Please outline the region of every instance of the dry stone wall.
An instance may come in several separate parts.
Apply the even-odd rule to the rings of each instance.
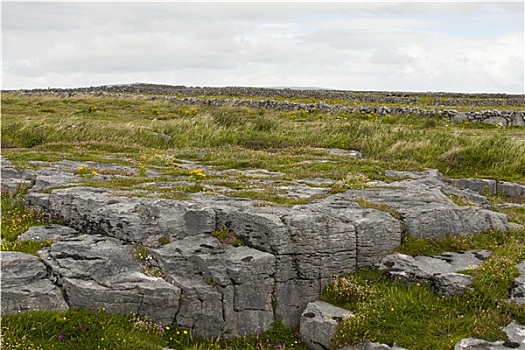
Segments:
[[[64,97],[69,97],[79,94],[113,95],[130,97],[132,93],[135,98],[159,99],[185,105],[220,106],[236,106],[252,108],[272,109],[282,111],[298,111],[336,113],[358,113],[369,114],[373,113],[379,116],[412,114],[410,115],[435,117],[453,122],[485,123],[503,126],[525,126],[525,110],[494,110],[459,112],[453,109],[440,109],[439,106],[469,105],[474,106],[510,106],[525,107],[525,95],[491,94],[476,94],[476,98],[467,98],[466,94],[434,93],[421,94],[398,92],[362,92],[335,90],[318,90],[280,89],[245,87],[195,87],[143,84],[132,84],[68,89],[45,89],[21,90],[16,92],[26,95],[37,95],[52,94]],[[437,109],[423,109],[416,107],[403,106],[395,107],[383,106],[387,104],[412,105],[418,103],[419,95],[429,95]],[[322,99],[342,99],[359,103],[366,103],[366,106],[352,107],[340,104],[326,104]],[[282,98],[310,98],[321,99],[318,103],[284,102]],[[259,96],[267,99],[244,98],[244,96]],[[233,96],[230,98],[221,98],[215,96]]]

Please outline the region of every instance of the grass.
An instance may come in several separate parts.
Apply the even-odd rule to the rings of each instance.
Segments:
[[[23,189],[13,196],[5,192],[1,192],[1,229],[0,234],[2,251],[18,251],[36,255],[38,250],[50,245],[52,242],[48,240],[40,241],[17,241],[18,236],[28,230],[32,226],[39,226],[57,223],[61,223],[61,221],[52,218],[47,214],[37,210],[29,208],[23,196],[26,192]]]
[[[77,96],[66,99],[50,96],[25,97],[5,92],[2,96],[2,143],[17,150],[4,147],[3,151],[18,166],[23,166],[30,160],[76,159],[81,160],[100,159],[114,153],[149,169],[155,165],[167,166],[181,160],[192,160],[221,169],[247,169],[262,168],[283,172],[294,179],[314,175],[340,180],[345,179],[348,173],[361,173],[372,180],[381,179],[385,169],[418,170],[428,167],[439,169],[444,175],[489,177],[512,181],[525,181],[525,145],[512,137],[525,137],[525,132],[520,128],[501,128],[479,124],[452,124],[433,119],[410,116],[383,117],[348,113],[328,114],[322,113],[264,111],[227,107],[196,107],[189,113],[180,112],[188,108],[165,101],[111,97]],[[317,151],[318,147],[352,149],[360,151],[367,160],[360,161]],[[313,159],[328,162],[304,164],[300,162]],[[95,112],[86,112],[91,105],[98,106]],[[159,114],[150,113],[155,108]],[[52,108],[54,113],[44,112]]]
[[[288,198],[277,187],[300,179],[323,178],[333,181],[322,185],[334,193],[368,186],[369,181],[393,181],[384,174],[386,169],[413,171],[435,168],[449,177],[480,177],[525,183],[525,144],[514,138],[525,138],[524,128],[504,128],[483,124],[453,124],[433,118],[408,115],[379,116],[374,114],[328,113],[297,111],[284,112],[236,107],[185,106],[159,99],[84,95],[64,98],[48,95],[26,97],[5,91],[2,95],[2,154],[18,168],[34,168],[43,166],[30,161],[53,162],[65,159],[127,165],[135,169],[132,173],[113,173],[108,170],[80,166],[76,171],[80,185],[114,188],[120,190],[114,194],[188,200],[190,193],[203,192],[263,200],[262,205],[287,205],[304,204],[318,198]],[[365,338],[385,343],[394,343],[412,349],[451,349],[459,339],[473,336],[489,340],[504,339],[501,328],[513,319],[525,324],[525,306],[502,302],[507,298],[509,285],[516,275],[515,264],[525,258],[523,229],[509,232],[486,232],[473,237],[453,237],[419,240],[405,235],[399,251],[410,255],[434,255],[446,251],[461,251],[469,249],[490,249],[494,253],[478,269],[467,272],[474,277],[474,290],[449,298],[438,297],[424,284],[404,284],[379,271],[367,270],[337,277],[323,292],[322,299],[355,311],[356,317],[343,321],[334,340],[334,346],[358,342]],[[2,349],[99,349],[159,349],[164,346],[181,349],[305,349],[299,334],[277,323],[268,332],[232,339],[196,339],[187,328],[168,325],[163,327],[132,315],[121,316],[98,310],[69,310],[64,313],[45,311],[2,317]],[[52,242],[14,242],[31,225],[43,225],[57,221],[27,207],[21,193],[13,198],[2,192],[2,250],[15,250],[33,253]],[[525,224],[525,209],[521,207],[498,209],[515,222]],[[355,149],[363,153],[364,160],[329,153],[319,148]],[[134,256],[143,264],[145,273],[156,275],[158,271],[148,269],[148,248],[138,246]],[[355,100],[329,99],[325,103],[355,106],[370,103],[365,95]],[[213,234],[226,244],[238,244],[235,234],[220,229]],[[411,107],[436,108],[433,97],[422,94]],[[266,169],[277,174],[271,176],[225,171],[230,170]],[[396,212],[363,199],[359,205],[385,211],[396,217]],[[441,106],[462,111],[492,108],[467,106]],[[294,102],[317,103],[313,98],[285,98]],[[464,197],[452,197],[457,205],[471,205]],[[194,162],[199,168],[190,171],[184,166]],[[159,177],[148,177],[148,170],[159,172]],[[163,188],[163,181],[174,185]],[[507,109],[524,109],[513,105]]]
[[[383,203],[377,203],[370,201],[363,197],[357,200],[356,203],[360,206],[364,208],[370,208],[379,210],[387,213],[396,219],[400,220],[402,218],[401,217],[400,213],[395,210],[387,205]]]
[[[245,244],[239,239],[235,233],[226,227],[223,227],[222,229],[216,230],[212,232],[212,235],[216,238],[223,244],[231,245],[235,247],[239,247]]]
[[[450,350],[461,338],[474,337],[490,341],[507,340],[501,329],[513,320],[525,323],[525,305],[506,301],[509,297],[509,289],[513,281],[519,275],[515,265],[525,259],[525,229],[505,232],[485,232],[475,236],[462,236],[439,239],[417,239],[408,235],[404,237],[399,252],[413,256],[420,255],[432,256],[445,252],[456,252],[474,249],[487,249],[492,251],[491,256],[475,269],[463,272],[474,277],[473,290],[467,290],[463,294],[447,298],[436,295],[428,285],[419,281],[408,283],[394,279],[388,272],[375,270],[363,270],[352,274],[338,276],[324,289],[321,299],[353,311],[357,316],[342,321],[333,341],[334,348],[347,344],[357,344],[365,339],[390,344],[394,343],[407,349]],[[510,208],[519,213],[515,218],[518,223],[525,224],[525,217],[521,215],[523,208]]]
[[[170,325],[162,326],[142,317],[131,315],[123,316],[107,312],[102,308],[92,310],[88,309],[70,309],[64,312],[52,311],[42,311],[3,316],[2,318],[0,347],[5,350],[19,350],[78,349],[89,350],[94,349],[121,350],[159,350],[163,347],[169,347],[176,350],[233,349],[245,350],[252,349],[307,349],[302,343],[302,338],[297,331],[286,328],[277,322],[267,331],[242,337],[205,339],[194,337],[191,329],[187,327]]]

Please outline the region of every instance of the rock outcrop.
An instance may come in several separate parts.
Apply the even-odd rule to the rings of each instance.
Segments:
[[[122,196],[118,189],[77,187],[79,162],[63,161],[42,165],[41,170],[18,170],[8,167],[2,168],[3,189],[13,190],[20,184],[30,187],[26,200],[32,205],[52,215],[62,218],[67,227],[33,228],[20,239],[54,240],[53,244],[39,252],[40,258],[23,255],[25,260],[40,264],[38,277],[63,301],[49,302],[54,308],[81,307],[103,307],[112,311],[146,314],[162,324],[174,322],[192,327],[196,334],[205,336],[240,335],[268,328],[272,321],[279,320],[288,326],[298,326],[306,305],[317,300],[324,286],[337,274],[375,265],[399,246],[404,231],[418,237],[442,237],[446,235],[471,235],[489,229],[505,230],[509,227],[505,216],[477,206],[458,206],[450,200],[448,193],[470,194],[444,183],[437,171],[393,174],[407,179],[390,183],[370,183],[369,187],[326,197],[308,204],[289,207],[267,206],[258,201],[199,193],[188,195],[188,199],[174,200],[128,196]],[[3,273],[2,292],[9,285],[13,302],[2,303],[3,313],[16,312],[22,307],[15,303],[28,303],[33,299],[15,286],[21,283],[6,280],[13,274]],[[90,163],[90,167],[101,167],[118,176],[134,176],[134,169],[119,165]],[[218,231],[232,235],[231,240],[219,238]],[[95,177],[102,182],[109,178],[98,173]],[[231,246],[234,237],[242,246]],[[73,187],[49,190],[57,185]],[[20,260],[16,268],[23,269],[24,260]],[[1,263],[6,269],[13,265]],[[270,179],[280,174],[269,174]],[[484,196],[476,194],[481,202]]]
[[[491,252],[486,250],[475,250],[458,253],[444,253],[440,255],[431,257],[423,256],[414,257],[402,254],[395,254],[389,255],[382,259],[379,268],[388,271],[391,276],[413,282],[421,282],[433,287],[437,294],[449,297],[463,293],[465,289],[469,288],[473,281],[473,277],[459,272],[477,268],[480,265],[490,256]]]
[[[36,310],[67,310],[69,307],[61,291],[54,280],[54,276],[50,275],[41,259],[35,256],[19,252],[2,252],[0,257],[2,298],[1,308],[2,314]]]
[[[305,343],[310,349],[317,350],[326,350],[331,348],[331,343],[334,335],[337,330],[340,321],[349,317],[353,317],[353,313],[349,311],[332,305],[322,301],[317,301],[308,304],[301,316],[300,328],[300,332],[304,335]]]

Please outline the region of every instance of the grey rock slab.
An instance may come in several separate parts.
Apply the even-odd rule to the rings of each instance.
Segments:
[[[425,281],[436,290],[438,294],[446,296],[451,296],[463,293],[465,289],[470,288],[473,281],[473,277],[458,272],[478,268],[489,256],[491,252],[484,250],[474,250],[461,253],[444,253],[440,255],[431,257],[425,256],[420,256],[414,257],[402,254],[394,254],[386,256],[379,265],[380,269],[387,270],[392,276],[412,281]]]
[[[91,308],[104,307],[112,312],[145,314],[149,316],[156,322],[167,324],[172,323],[179,308],[180,289],[168,283],[161,278],[148,276],[142,273],[142,265],[133,256],[133,249],[131,245],[126,245],[117,239],[95,235],[84,235],[54,243],[48,250],[40,252],[45,262],[58,277],[58,282],[62,287],[70,306],[75,307]]]
[[[497,181],[489,179],[462,178],[464,179],[447,179],[446,181],[456,187],[462,189],[469,189],[481,194],[497,194]]]
[[[513,342],[505,342],[503,341],[491,342],[475,338],[467,338],[462,340],[455,344],[454,350],[506,350],[514,348],[519,349],[525,349],[523,345]]]
[[[363,158],[362,153],[356,150],[349,150],[334,148],[316,148],[316,150],[325,151],[331,154],[341,156],[345,156],[351,158],[361,159]]]
[[[525,326],[520,324],[516,321],[512,321],[509,325],[506,326],[503,330],[507,335],[509,339],[509,342],[517,344],[519,344],[520,348],[525,348]]]
[[[285,196],[291,198],[297,198],[302,199],[309,198],[315,196],[326,195],[330,193],[331,189],[329,188],[320,188],[305,186],[295,185],[297,186],[279,186],[274,188],[278,191],[283,191],[286,193]]]
[[[495,125],[504,126],[508,126],[508,121],[506,118],[499,116],[492,116],[483,120],[484,123]]]
[[[374,203],[386,205],[400,213],[406,230],[412,235],[419,238],[430,237],[445,237],[449,235],[472,235],[489,230],[505,230],[509,228],[507,219],[505,215],[487,210],[474,206],[459,206],[452,202],[440,187],[447,186],[434,176],[423,177],[386,184],[381,188],[372,188],[357,190],[351,190],[338,195],[350,201],[356,201],[362,198]]]
[[[19,236],[18,235],[17,241],[30,240],[38,241],[53,240],[51,241],[61,240],[77,236],[79,234],[76,230],[66,226],[55,224],[50,225],[42,226],[32,226],[25,232]]]
[[[199,335],[218,336],[224,333],[232,335],[242,335],[269,328],[274,319],[272,304],[272,295],[274,287],[275,257],[271,254],[263,252],[244,246],[238,247],[222,244],[211,235],[198,235],[169,243],[161,248],[152,250],[153,257],[171,281],[182,289],[181,308],[177,316],[177,322],[190,325]]]
[[[300,332],[304,337],[305,343],[310,349],[317,350],[324,350],[329,349],[334,335],[339,325],[340,321],[346,318],[353,317],[353,313],[351,311],[337,307],[323,301],[316,301],[308,304],[301,315],[300,328]]]
[[[489,179],[464,178],[462,179],[447,179],[447,181],[458,188],[463,189],[469,189],[481,194],[502,194],[506,196],[513,197],[519,197],[525,195],[525,185],[517,183],[514,183]]]
[[[196,202],[138,198],[119,197],[115,195],[116,190],[97,188],[80,187],[56,190],[46,197],[44,203],[41,196],[29,194],[27,198],[30,203],[46,205],[48,210],[53,214],[63,218],[67,225],[79,231],[112,236],[130,242],[139,242],[153,244],[157,244],[160,237],[180,238],[188,235],[211,232],[215,229],[215,211]]]
[[[511,300],[521,303],[525,303],[525,261],[523,261],[516,265],[519,272],[519,276],[515,278],[515,279],[511,287]]]
[[[464,113],[459,113],[451,117],[450,121],[456,123],[460,123],[464,122],[469,121],[469,117],[468,114]]]
[[[497,191],[498,193],[503,194],[510,197],[520,197],[525,196],[525,185],[520,184],[501,181],[497,183]]]
[[[40,310],[67,310],[69,307],[59,287],[52,283],[45,266],[39,257],[19,252],[3,251],[0,257],[1,273],[1,289],[2,299],[1,308],[2,314],[9,314],[23,311]]]
[[[26,188],[30,188],[34,184],[36,177],[32,171],[26,170],[20,170],[9,167],[2,166],[1,171],[1,190],[8,193],[13,194],[22,187]]]
[[[525,126],[525,120],[523,116],[517,113],[513,113],[511,117],[511,125],[514,126]]]
[[[299,183],[304,183],[311,186],[328,186],[332,185],[337,182],[335,180],[319,178],[306,178],[302,179],[296,181]]]

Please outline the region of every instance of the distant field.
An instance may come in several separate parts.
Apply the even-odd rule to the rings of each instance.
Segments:
[[[294,178],[314,176],[342,180],[350,173],[363,173],[371,179],[382,178],[384,169],[417,170],[424,168],[436,168],[447,176],[489,177],[504,180],[525,181],[525,128],[504,128],[482,124],[454,124],[434,118],[408,115],[383,116],[355,113],[329,113],[298,111],[281,112],[268,109],[252,109],[241,107],[221,107],[180,105],[159,99],[134,98],[129,92],[123,97],[114,94],[70,93],[71,97],[63,97],[64,93],[23,95],[5,91],[2,95],[2,145],[4,154],[21,166],[28,160],[53,160],[65,158],[75,160],[100,160],[109,154],[149,167],[173,164],[180,160],[191,160],[221,168],[253,169],[258,168],[284,172]],[[318,148],[337,148],[360,151],[365,159],[360,161],[333,156],[334,163],[297,164],[319,154]],[[319,101],[310,96],[308,101]],[[458,110],[469,106],[456,106]],[[468,95],[469,100],[477,97]],[[486,99],[494,98],[482,95]]]

